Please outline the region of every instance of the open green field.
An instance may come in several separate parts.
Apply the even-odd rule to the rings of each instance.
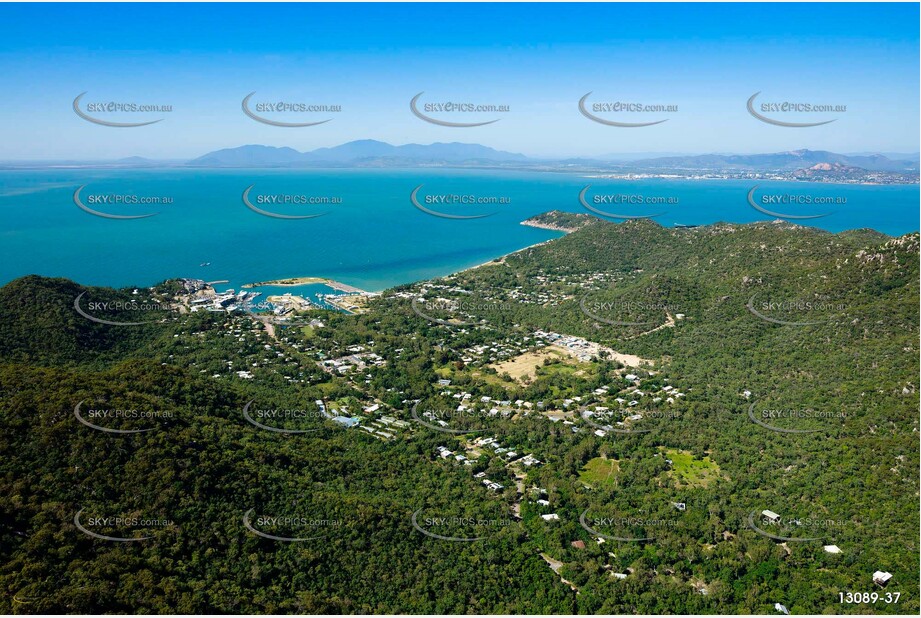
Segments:
[[[707,456],[702,459],[696,459],[691,452],[674,449],[665,449],[663,456],[672,461],[670,475],[678,481],[679,485],[694,487],[707,487],[721,476],[720,467]]]
[[[580,473],[580,479],[586,484],[593,487],[597,487],[608,484],[612,485],[616,483],[617,477],[620,467],[618,461],[601,457],[597,457],[588,461]]]

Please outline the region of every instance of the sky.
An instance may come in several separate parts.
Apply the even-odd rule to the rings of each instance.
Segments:
[[[356,4],[0,4],[0,79],[4,100],[0,123],[0,160],[108,159],[132,156],[175,159],[192,158],[217,149],[250,144],[291,147],[303,151],[365,138],[394,143],[468,142],[546,159],[628,153],[774,152],[805,148],[843,153],[919,151],[919,4],[910,4]],[[164,120],[144,127],[112,128],[86,121],[73,112],[73,99],[86,91],[82,104],[109,101],[172,105],[170,113],[95,115],[115,121]],[[337,113],[262,114],[271,119],[294,122],[334,119],[316,127],[283,128],[256,122],[241,111],[242,98],[255,91],[253,102],[281,101],[342,106]],[[411,114],[409,100],[424,91],[420,104],[447,101],[508,106],[508,113],[428,115],[453,122],[499,121],[482,127],[448,127],[426,122]],[[845,105],[844,112],[799,114],[764,113],[785,122],[836,121],[810,128],[781,127],[757,120],[745,109],[748,98],[760,90],[758,104],[783,101]],[[675,113],[596,113],[603,118],[624,122],[668,121],[648,127],[613,127],[591,121],[579,112],[578,100],[590,91],[589,103],[626,101],[678,107]]]

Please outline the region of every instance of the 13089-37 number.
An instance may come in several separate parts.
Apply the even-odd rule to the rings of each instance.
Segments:
[[[881,601],[887,604],[898,603],[901,592],[887,592],[883,594],[876,592],[839,592],[839,603],[844,604],[874,604]]]

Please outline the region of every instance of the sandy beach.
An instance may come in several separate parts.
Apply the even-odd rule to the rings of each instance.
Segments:
[[[551,239],[549,240],[540,242],[492,259],[488,261],[458,271],[451,274],[457,274],[490,265],[500,265],[504,263],[507,258],[518,253],[537,247],[547,244],[557,239]]]

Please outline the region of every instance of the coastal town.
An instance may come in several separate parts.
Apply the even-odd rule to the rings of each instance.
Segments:
[[[921,615],[921,78],[921,2],[547,2],[208,2],[8,2],[1,3],[3,105],[0,177],[0,616],[192,616],[655,617]]]

